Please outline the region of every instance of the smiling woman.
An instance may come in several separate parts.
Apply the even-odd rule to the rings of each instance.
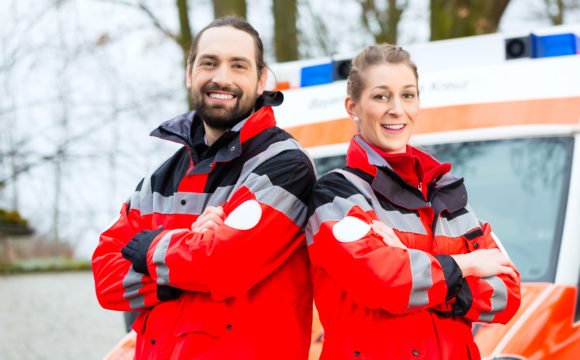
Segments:
[[[358,119],[359,131],[362,137],[372,144],[376,144],[387,153],[403,153],[412,133],[414,124],[419,112],[419,104],[417,80],[413,71],[408,65],[400,63],[387,66],[373,66],[368,69],[368,75],[365,82],[367,83],[360,95],[355,99],[356,93],[346,98],[346,108],[350,116]],[[388,78],[388,85],[384,82]]]
[[[314,188],[310,203],[311,216],[306,229],[309,253],[314,269],[313,278],[316,306],[319,312],[325,338],[320,359],[370,358],[377,359],[426,358],[433,359],[480,359],[480,354],[471,332],[472,321],[507,323],[517,311],[520,301],[520,276],[507,256],[502,253],[489,224],[480,222],[467,202],[467,195],[463,180],[450,174],[451,164],[443,163],[407,143],[419,118],[419,95],[417,70],[406,51],[393,45],[384,44],[367,47],[353,59],[347,87],[346,110],[357,124],[360,134],[354,137],[347,152],[346,167],[328,173],[321,177]]]
[[[348,114],[357,122],[360,136],[370,143],[377,146],[387,153],[396,153],[405,152],[405,148],[412,133],[414,124],[419,112],[419,101],[418,78],[416,66],[411,62],[407,52],[397,47],[383,47],[383,52],[379,46],[370,48],[355,60],[348,79],[347,91],[348,95],[345,101],[345,106]],[[377,58],[385,59],[384,63],[377,63]]]

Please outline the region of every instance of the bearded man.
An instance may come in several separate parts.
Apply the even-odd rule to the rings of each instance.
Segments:
[[[313,302],[308,260],[302,228],[306,220],[308,199],[315,180],[315,173],[310,158],[291,136],[276,126],[272,107],[282,103],[282,93],[264,91],[267,73],[262,42],[256,30],[245,21],[234,17],[216,19],[200,32],[194,40],[187,65],[187,82],[195,110],[163,123],[150,135],[180,144],[181,148],[150,175],[140,181],[134,193],[122,207],[120,217],[102,235],[93,256],[93,269],[98,300],[106,309],[141,312],[132,328],[137,332],[136,359],[307,359],[310,344]]]

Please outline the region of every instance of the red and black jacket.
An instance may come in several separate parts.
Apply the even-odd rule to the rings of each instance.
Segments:
[[[480,224],[467,202],[467,194],[462,180],[449,174],[450,167],[411,147],[414,158],[422,164],[426,191],[410,184],[393,169],[389,162],[359,136],[354,136],[349,148],[346,168],[325,174],[316,184],[311,199],[311,214],[306,230],[309,252],[313,266],[314,297],[325,332],[324,346],[321,359],[455,359],[480,358],[471,333],[471,321],[478,321],[506,323],[517,311],[520,301],[520,284],[505,276],[493,276],[488,278],[464,277],[450,255],[470,252],[476,249],[497,248],[489,224]],[[407,248],[388,246],[371,227],[373,219],[389,225]]]
[[[98,299],[103,307],[115,310],[137,310],[142,312],[133,327],[138,333],[137,358],[164,359],[177,358],[215,359],[219,358],[256,359],[271,358],[273,352],[281,359],[307,359],[310,342],[312,314],[312,293],[308,270],[309,264],[302,228],[307,218],[307,202],[316,178],[312,163],[304,151],[290,135],[276,126],[271,105],[281,104],[281,93],[261,96],[262,107],[247,119],[236,125],[209,147],[203,145],[203,126],[193,111],[161,124],[151,135],[184,145],[173,156],[140,182],[131,198],[123,205],[119,219],[101,235],[100,242],[93,256],[93,268]],[[226,215],[225,223],[216,230],[200,234],[190,230],[191,225],[207,206],[222,206]]]

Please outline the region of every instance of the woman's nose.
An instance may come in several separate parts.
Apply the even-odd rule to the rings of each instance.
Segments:
[[[403,114],[402,105],[400,99],[399,99],[395,97],[390,103],[389,105],[390,107],[388,111],[388,114],[392,116],[397,117],[401,116]]]

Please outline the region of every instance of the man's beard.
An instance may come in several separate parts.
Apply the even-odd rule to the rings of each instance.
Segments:
[[[253,97],[244,98],[244,94],[240,89],[227,87],[221,87],[214,83],[204,85],[199,92],[192,89],[192,98],[193,106],[196,112],[205,123],[212,128],[221,129],[228,129],[249,116],[254,109],[256,101],[257,95]],[[210,106],[205,102],[205,94],[209,91],[222,91],[234,93],[237,99],[234,107],[228,110],[225,105],[218,104],[214,104]]]

